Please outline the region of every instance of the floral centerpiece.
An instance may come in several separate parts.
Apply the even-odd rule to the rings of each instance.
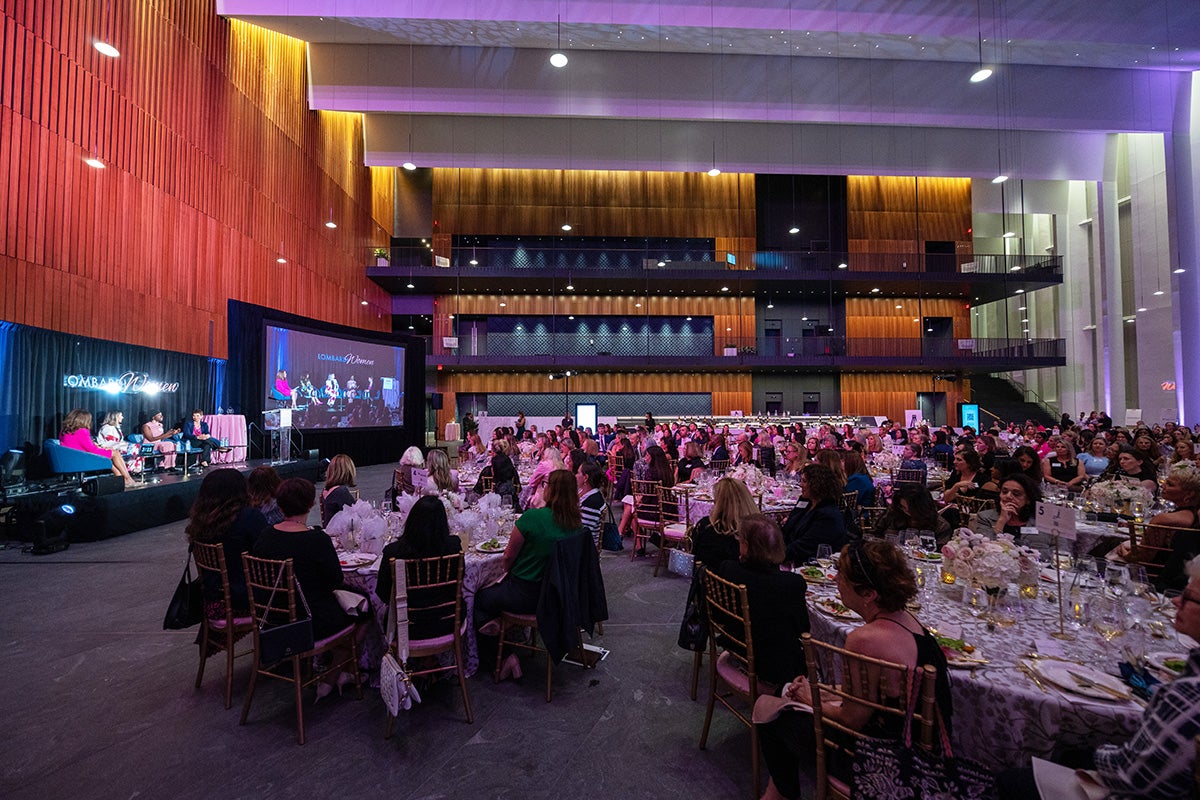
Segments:
[[[726,476],[741,480],[752,493],[757,492],[761,493],[766,487],[767,482],[771,479],[752,464],[741,464],[728,471]]]
[[[878,472],[885,473],[890,473],[894,470],[899,468],[902,459],[895,453],[888,450],[884,450],[873,455],[872,465]]]
[[[1085,499],[1090,501],[1096,506],[1106,509],[1126,509],[1139,502],[1148,507],[1153,501],[1153,494],[1139,483],[1132,483],[1119,478],[1095,483],[1086,490]]]
[[[1011,582],[1021,582],[1036,578],[1039,568],[1037,551],[1016,544],[1011,534],[998,534],[994,540],[966,528],[960,528],[952,539],[942,549],[944,568],[952,572],[962,582],[972,582],[991,591],[1005,587]]]

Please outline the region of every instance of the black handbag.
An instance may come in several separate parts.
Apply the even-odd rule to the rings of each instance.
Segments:
[[[203,586],[201,577],[198,573],[195,578],[191,578],[191,547],[189,546],[185,568],[168,606],[163,623],[163,630],[182,630],[200,623],[204,615]]]
[[[297,592],[306,612],[305,618],[265,628],[266,614],[260,624],[258,637],[259,657],[260,664],[270,665],[312,650],[315,643],[310,609],[298,580],[294,578]],[[274,596],[285,570],[281,568],[267,604],[268,610],[272,605]]]
[[[623,544],[619,529],[613,518],[611,508],[606,502],[604,511],[607,518],[603,523],[601,545],[603,550],[610,551],[619,551],[623,550]]]
[[[709,625],[706,610],[706,598],[702,582],[703,565],[694,564],[693,576],[677,641],[679,647],[695,652],[704,652],[708,647]]]
[[[867,738],[856,741],[852,767],[851,800],[888,800],[901,797],[911,800],[939,800],[944,797],[959,800],[996,800],[998,795],[995,777],[986,767],[975,761],[953,755],[940,707],[936,712],[943,754],[912,747],[911,730],[916,701],[917,672],[914,670],[910,690],[910,699],[902,740]]]

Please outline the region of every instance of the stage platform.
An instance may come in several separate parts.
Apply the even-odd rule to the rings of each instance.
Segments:
[[[1,504],[7,512],[7,523],[2,531],[5,538],[32,541],[34,525],[41,515],[53,507],[68,503],[76,509],[68,529],[70,542],[96,541],[154,527],[186,518],[198,491],[204,472],[192,472],[187,475],[164,473],[148,476],[149,482],[117,493],[93,497],[86,494],[75,483],[65,482],[30,484],[22,490],[6,492]],[[321,477],[321,460],[306,460],[274,465],[281,478],[303,477],[316,483]],[[240,463],[214,465],[205,472],[220,468],[234,468],[246,474],[259,465],[272,463],[267,459]]]

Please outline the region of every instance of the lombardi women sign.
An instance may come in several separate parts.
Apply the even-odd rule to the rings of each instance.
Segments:
[[[112,394],[140,394],[155,395],[161,393],[178,393],[180,383],[152,380],[147,372],[126,371],[118,378],[76,374],[63,375],[63,387],[74,389],[102,391]]]

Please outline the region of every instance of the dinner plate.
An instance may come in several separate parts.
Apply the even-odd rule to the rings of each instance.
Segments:
[[[941,553],[928,553],[917,550],[913,551],[912,558],[919,561],[934,563],[938,563],[943,561],[943,557]]]
[[[1183,652],[1161,651],[1146,654],[1146,661],[1152,666],[1168,675],[1177,676],[1181,674],[1188,658],[1188,654]],[[1183,664],[1176,669],[1167,666],[1166,661],[1175,661],[1177,660]]]
[[[947,660],[947,664],[949,668],[963,669],[975,669],[990,662],[983,656],[980,648],[976,647],[971,653],[967,653],[960,651],[947,648],[942,648]]]
[[[338,552],[339,562],[342,568],[347,570],[360,568],[371,564],[377,559],[376,555],[364,552]]]
[[[836,573],[827,572],[823,567],[809,565],[794,571],[800,575],[809,583],[826,584],[831,584],[835,582],[836,578]]]
[[[498,539],[495,546],[489,546],[489,542],[487,541],[474,545],[474,551],[485,554],[492,554],[504,552],[507,546],[507,539]]]
[[[1127,699],[1131,698],[1128,687],[1119,679],[1089,666],[1048,660],[1038,660],[1030,666],[1040,677],[1066,692],[1104,701],[1119,702],[1115,696],[1104,689],[1080,686],[1072,676],[1073,673],[1085,679],[1113,690]]]
[[[823,613],[837,619],[852,621],[862,621],[862,617],[851,609],[847,608],[838,601],[830,598],[823,598],[814,601],[813,606]]]

